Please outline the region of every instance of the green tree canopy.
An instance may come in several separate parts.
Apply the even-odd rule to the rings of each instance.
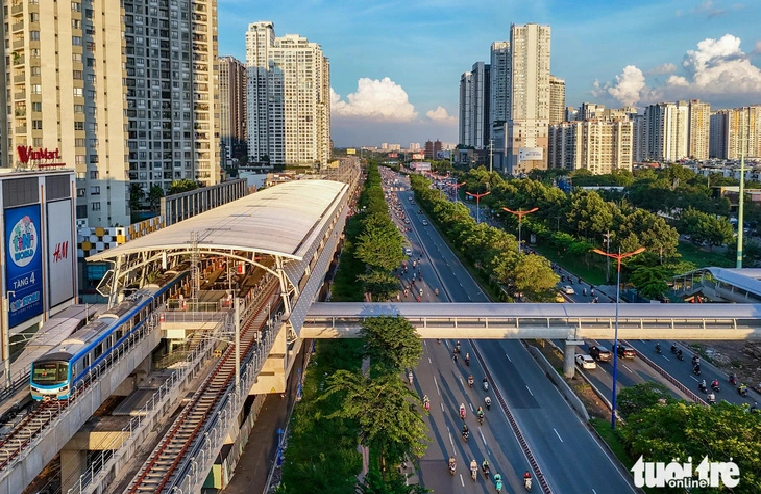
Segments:
[[[365,347],[365,356],[369,358],[372,365],[386,372],[397,373],[405,369],[413,368],[417,365],[423,350],[421,341],[415,329],[407,319],[397,316],[381,316],[365,319],[359,334],[363,339]]]

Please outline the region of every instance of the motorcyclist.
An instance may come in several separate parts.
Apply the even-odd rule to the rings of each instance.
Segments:
[[[680,360],[684,359],[683,358],[683,353],[681,349],[678,349],[677,352],[677,358]]]
[[[435,288],[435,295],[438,296],[439,294],[439,289],[437,288]]]
[[[705,392],[707,389],[707,384],[705,378],[700,384],[701,389]]]
[[[485,399],[485,403],[488,411],[489,409],[490,411],[491,402],[491,398],[487,396]]]
[[[735,373],[731,373],[729,377],[729,379],[730,383],[734,385],[735,384],[737,383],[737,379]]]
[[[474,382],[474,379],[472,375],[471,374],[468,378],[468,383],[471,388]]]
[[[466,411],[464,403],[461,403],[459,411],[461,417],[464,419],[466,415]]]
[[[466,442],[469,436],[469,430],[467,426],[468,425],[464,425],[462,431],[462,437]]]
[[[413,377],[413,373],[411,370],[408,373],[409,384],[413,384],[414,376]]]
[[[584,287],[582,294],[583,292],[583,296],[586,297],[587,293],[586,287],[585,289]]]
[[[495,485],[498,489],[498,493],[499,492],[499,488],[501,488],[501,477],[499,473],[495,473],[494,478]]]
[[[477,467],[477,463],[474,458],[470,463],[470,468],[471,474],[475,481],[475,479],[477,470],[478,466]]]
[[[657,343],[655,347],[656,351],[656,353],[661,353],[661,347],[659,343]]]
[[[678,348],[676,344],[675,343],[671,345],[671,353],[677,354]]]
[[[700,375],[700,373],[701,373],[699,364],[695,364],[693,368],[693,373],[696,375]]]
[[[458,356],[456,351],[453,351],[453,352],[452,358],[455,363],[459,362],[458,361]]]
[[[485,376],[483,380],[483,386],[484,390],[488,390],[488,380]]]
[[[450,468],[450,472],[453,476],[455,469],[456,471],[456,460],[454,457],[450,457],[448,462],[449,470]]]
[[[482,470],[488,477],[488,475],[490,471],[490,465],[487,459],[485,459],[482,464]]]
[[[530,491],[532,486],[532,478],[530,472],[526,471],[523,476],[524,482],[524,487],[525,489]]]
[[[466,351],[465,360],[465,364],[469,366],[470,360],[469,352],[468,354]]]
[[[714,390],[715,389],[719,387],[719,384],[718,379],[714,379],[711,384],[711,386]]]
[[[744,396],[747,394],[747,388],[745,384],[743,383],[741,383],[738,389],[739,393]]]
[[[707,397],[707,402],[710,404],[712,404],[716,402],[715,394],[714,393],[710,393]]]
[[[456,350],[459,354],[461,348],[461,344],[460,340],[457,340],[456,345]]]

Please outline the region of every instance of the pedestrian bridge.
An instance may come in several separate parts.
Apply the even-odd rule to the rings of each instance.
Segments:
[[[306,315],[300,334],[301,338],[328,338],[357,337],[364,319],[379,316],[400,316],[409,320],[422,338],[462,338],[495,339],[544,338],[574,340],[591,339],[614,339],[616,304],[529,303],[314,303]],[[761,305],[751,304],[619,304],[618,338],[701,340],[724,340],[761,339]]]

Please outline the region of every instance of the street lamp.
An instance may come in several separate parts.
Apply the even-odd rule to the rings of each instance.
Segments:
[[[612,258],[617,259],[617,278],[616,291],[615,312],[614,335],[613,357],[612,390],[611,408],[612,413],[611,422],[611,428],[615,430],[616,418],[616,401],[617,367],[618,343],[619,295],[620,297],[620,281],[621,259],[633,256],[645,251],[645,248],[640,248],[634,251],[626,253],[621,253],[619,248],[619,254],[611,254],[598,249],[593,249],[595,253]]]
[[[8,297],[11,296],[16,297],[16,292],[12,290],[7,290],[3,299],[3,312],[2,317],[3,321],[2,334],[2,353],[4,368],[6,387],[9,389],[11,385],[10,358],[10,339],[9,316],[9,304]]]
[[[461,182],[463,183],[458,183],[450,185],[450,186],[454,188],[454,193],[456,200],[456,204],[459,203],[459,197],[458,190],[461,186],[465,185],[465,182]]]
[[[535,207],[530,210],[512,210],[506,207],[501,208],[510,213],[517,215],[519,220],[518,237],[518,253],[521,253],[521,244],[522,242],[521,237],[522,217],[527,214],[533,213],[539,209],[538,207]]]
[[[487,192],[479,194],[474,193],[466,192],[466,194],[476,198],[477,202],[477,224],[481,223],[480,222],[480,198],[489,194],[490,194],[490,191],[487,191]]]

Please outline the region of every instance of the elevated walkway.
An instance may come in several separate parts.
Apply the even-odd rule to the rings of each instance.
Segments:
[[[379,316],[401,316],[407,318],[416,329],[421,338],[465,338],[498,339],[543,338],[574,340],[591,339],[613,339],[615,323],[615,304],[524,304],[490,303],[317,303],[312,305],[301,330],[301,337],[309,338],[357,337],[364,319]],[[731,340],[748,339],[761,339],[761,305],[749,304],[620,304],[619,309],[618,338]]]
[[[673,293],[678,296],[684,298],[700,293],[711,301],[718,302],[746,303],[756,304],[761,303],[761,269],[750,268],[732,269],[712,267],[698,269],[673,277]]]

